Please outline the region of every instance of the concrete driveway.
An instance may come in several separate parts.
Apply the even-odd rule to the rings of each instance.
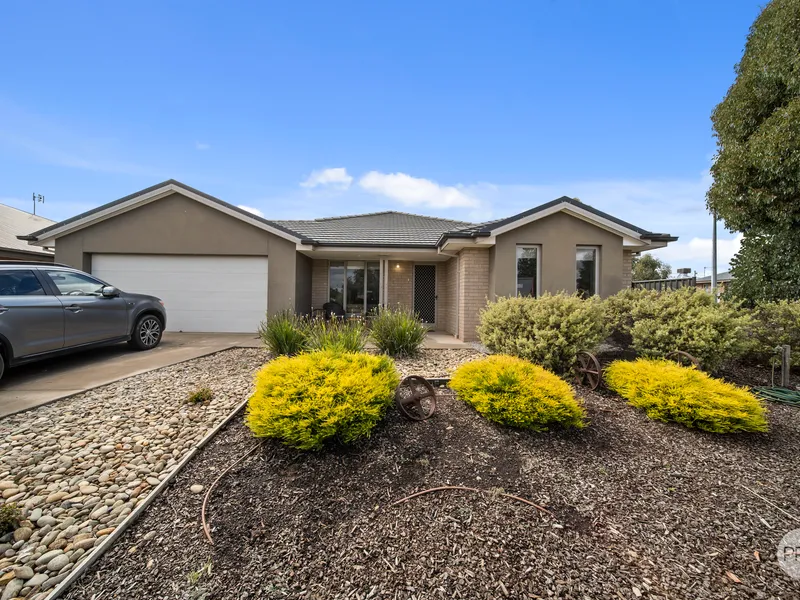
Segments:
[[[24,410],[124,378],[234,347],[261,347],[261,341],[253,334],[199,334],[166,332],[158,348],[142,352],[134,350],[124,343],[46,360],[6,370],[0,382],[0,417]]]

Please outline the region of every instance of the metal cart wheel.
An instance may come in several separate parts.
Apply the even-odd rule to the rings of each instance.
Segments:
[[[602,369],[596,356],[589,352],[579,352],[576,358],[575,379],[575,383],[593,390],[597,389],[602,379]]]
[[[395,393],[395,401],[401,413],[410,420],[421,421],[428,419],[435,413],[436,407],[436,394],[434,388],[428,381],[421,377],[417,376],[409,376],[402,380]]]
[[[673,351],[666,355],[666,358],[675,362],[682,366],[692,366],[700,369],[700,362],[697,358],[686,352],[678,350],[679,351]]]

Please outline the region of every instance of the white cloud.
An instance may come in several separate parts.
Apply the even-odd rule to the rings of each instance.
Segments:
[[[242,209],[255,215],[263,218],[264,216],[263,212],[260,210],[256,208],[245,205],[238,205],[238,208]]]
[[[199,141],[195,143],[196,150],[203,151],[210,149],[211,145],[207,143],[199,142]]]
[[[329,168],[313,171],[305,181],[301,182],[301,187],[312,188],[323,186],[343,190],[348,189],[353,181],[353,177],[348,174],[345,167],[339,168]]]
[[[712,254],[712,238],[693,237],[689,242],[674,242],[662,249],[652,251],[652,253],[672,265],[674,270],[683,266],[688,266],[696,270],[702,276],[704,266],[710,274]],[[731,259],[738,253],[741,246],[743,235],[740,233],[730,239],[724,239],[718,238],[717,250],[718,256],[718,272],[727,271]]]
[[[386,196],[407,205],[436,208],[477,207],[480,203],[477,198],[464,191],[461,187],[442,186],[428,179],[413,177],[404,173],[396,173],[386,174],[375,171],[371,171],[362,177],[359,182],[360,187],[369,192]]]

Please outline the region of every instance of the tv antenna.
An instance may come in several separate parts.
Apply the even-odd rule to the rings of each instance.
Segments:
[[[33,208],[33,214],[36,215],[36,203],[39,202],[44,203],[45,199],[44,195],[34,193],[32,194]]]

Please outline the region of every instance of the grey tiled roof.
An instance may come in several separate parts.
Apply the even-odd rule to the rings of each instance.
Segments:
[[[279,225],[323,245],[407,247],[434,247],[442,235],[448,231],[462,229],[471,225],[471,223],[391,211],[366,214],[310,220],[292,220],[274,221]]]
[[[29,245],[26,241],[19,240],[17,236],[29,234],[35,230],[52,225],[54,221],[8,206],[0,204],[0,248],[39,255],[47,255],[52,256],[53,253],[34,246]]]

